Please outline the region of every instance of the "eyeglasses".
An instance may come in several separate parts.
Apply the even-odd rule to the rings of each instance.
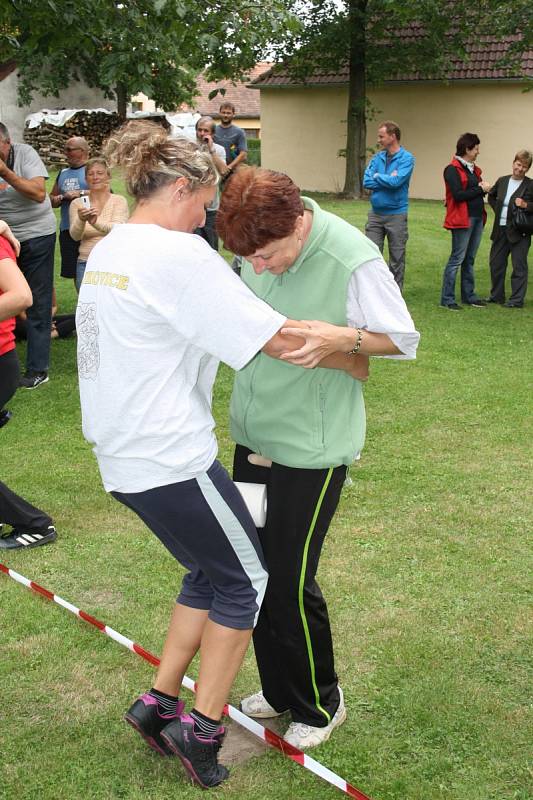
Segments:
[[[72,152],[78,150],[82,150],[85,148],[79,147],[65,147],[64,150],[64,152]]]

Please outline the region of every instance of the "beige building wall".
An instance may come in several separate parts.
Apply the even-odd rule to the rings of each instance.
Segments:
[[[492,82],[483,84],[454,83],[450,85],[410,84],[381,88],[370,93],[370,101],[376,109],[376,117],[368,123],[367,147],[375,147],[377,123],[384,119],[395,119],[402,131],[402,144],[416,156],[416,165],[411,184],[410,195],[417,198],[442,199],[444,194],[442,172],[453,154],[458,136],[467,131],[476,132],[481,140],[479,163],[487,180],[492,182],[501,175],[510,173],[514,153],[521,148],[533,149],[533,93],[523,93],[519,84]],[[344,185],[345,161],[337,152],[345,147],[347,90],[343,88],[310,88],[306,89],[263,89],[261,98],[262,146],[262,163],[265,167],[287,172],[302,189],[331,192],[341,191]]]

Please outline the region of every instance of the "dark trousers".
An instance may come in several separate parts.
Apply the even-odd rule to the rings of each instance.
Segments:
[[[388,241],[389,261],[388,267],[401,291],[404,281],[406,247],[408,239],[408,218],[407,213],[381,215],[372,211],[368,213],[368,218],[365,228],[365,235],[378,246],[382,254],[384,249],[385,237]]]
[[[76,279],[76,265],[78,258],[80,243],[72,239],[68,230],[60,230],[59,237],[59,241],[61,257],[61,277]]]
[[[18,357],[15,349],[14,349],[0,356],[0,412],[15,393],[18,387],[20,374]]]
[[[37,237],[22,242],[18,263],[32,291],[33,303],[31,307],[27,309],[27,343],[26,371],[34,373],[41,372],[48,372],[49,364],[53,282],[54,256],[56,233],[48,235]]]
[[[274,463],[270,469],[249,464],[247,457],[251,450],[237,445],[234,458],[234,480],[267,484],[267,520],[264,528],[258,530],[269,574],[269,581],[253,639],[258,667],[265,699],[278,711],[290,710],[293,720],[324,728],[331,720],[339,705],[339,696],[327,606],[315,578],[322,547],[329,525],[337,507],[346,474],[346,466],[327,469],[294,469]]]
[[[505,226],[499,226],[498,232],[492,244],[490,254],[491,290],[491,300],[498,303],[505,303],[505,283],[508,260],[510,254],[512,263],[511,286],[511,295],[508,301],[518,306],[523,306],[527,290],[528,276],[528,264],[527,257],[531,242],[531,235],[524,236],[518,241],[512,244],[507,237]]]
[[[218,236],[216,230],[216,211],[212,211],[206,210],[206,221],[204,227],[195,229],[194,233],[203,237],[214,250],[218,251]]]
[[[0,481],[0,524],[7,524],[25,530],[41,530],[52,524],[52,520],[46,513],[35,507],[9,489],[10,488]]]

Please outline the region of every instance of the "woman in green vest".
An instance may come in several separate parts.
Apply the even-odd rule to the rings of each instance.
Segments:
[[[236,374],[230,409],[232,435],[235,441],[234,480],[267,484],[268,506],[266,525],[259,532],[269,572],[269,582],[253,640],[262,686],[260,691],[242,701],[242,711],[256,717],[271,717],[289,711],[292,719],[284,738],[299,749],[320,745],[346,717],[344,698],[336,676],[327,607],[315,578],[323,542],[339,501],[348,466],[359,457],[365,437],[365,414],[361,381],[346,363],[358,356],[380,355],[400,359],[414,359],[419,337],[397,285],[376,246],[352,225],[320,208],[314,200],[301,196],[298,188],[287,175],[253,167],[240,169],[229,181],[222,195],[217,227],[227,249],[244,258],[241,277],[257,295],[289,318],[306,321],[294,331],[307,340],[305,345],[279,362],[261,353]],[[313,354],[318,347],[325,364]],[[338,368],[331,362],[338,355]],[[316,369],[298,368],[318,365]]]

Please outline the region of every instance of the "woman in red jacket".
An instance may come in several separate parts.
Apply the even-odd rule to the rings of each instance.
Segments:
[[[464,133],[457,141],[456,154],[444,171],[444,176],[446,191],[446,215],[444,227],[452,232],[452,251],[444,271],[440,305],[451,310],[462,310],[455,300],[455,286],[457,271],[461,268],[461,299],[464,304],[480,308],[487,304],[475,294],[474,269],[474,262],[480,242],[486,218],[484,206],[484,196],[490,188],[490,184],[481,179],[481,169],[474,163],[479,153],[480,140],[476,134]]]

